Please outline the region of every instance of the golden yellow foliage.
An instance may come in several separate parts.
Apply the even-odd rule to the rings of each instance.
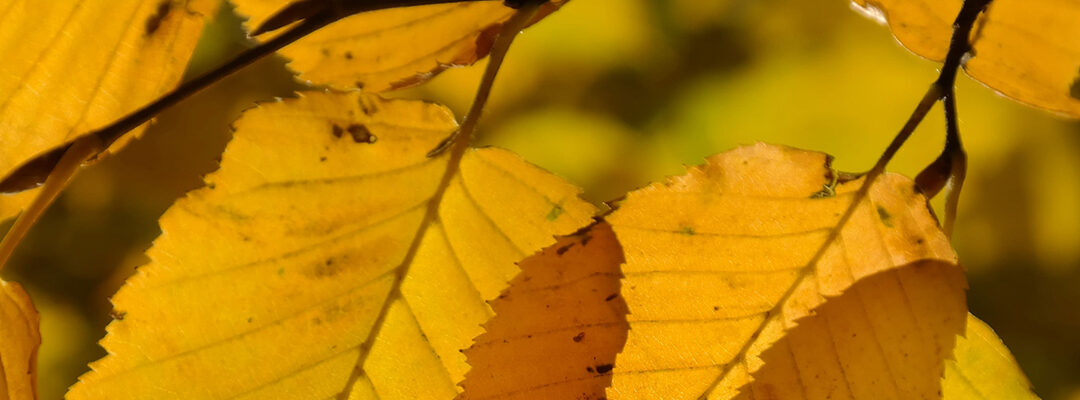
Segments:
[[[930,260],[882,272],[858,281],[840,296],[829,299],[807,317],[796,321],[796,326],[760,356],[763,366],[753,374],[753,381],[743,388],[738,399],[838,400],[851,399],[941,399],[943,376],[947,359],[951,358],[957,336],[963,332],[967,315],[964,294],[965,279],[962,269],[952,263]]]
[[[220,398],[327,398],[348,390],[351,398],[416,399],[453,397],[468,365],[459,350],[467,347],[492,312],[484,300],[493,299],[519,270],[513,263],[554,241],[553,236],[573,232],[590,222],[595,208],[577,198],[578,189],[500,149],[469,150],[458,165],[449,165],[447,153],[431,159],[425,155],[457,128],[449,109],[418,101],[391,100],[355,93],[307,93],[303,98],[260,106],[241,117],[218,171],[206,178],[207,185],[175,204],[160,220],[163,233],[149,252],[152,262],[138,270],[113,299],[118,318],[101,344],[110,352],[68,393],[71,399]],[[448,186],[439,185],[449,172]]]
[[[621,249],[608,223],[601,223],[583,232],[562,238],[542,252],[521,262],[522,271],[492,305],[496,315],[484,325],[485,331],[465,353],[472,368],[463,382],[463,399],[602,399],[611,381],[611,371],[617,354],[622,348],[627,337],[626,306],[619,294],[619,268],[623,261]]]
[[[109,123],[170,89],[179,81],[201,31],[205,17],[212,14],[218,5],[218,0],[142,1],[6,0],[0,3],[0,53],[5,54],[3,71],[0,75],[0,176],[5,176],[24,161]],[[0,196],[0,220],[9,217],[23,209],[36,192],[25,192],[15,196]]]
[[[343,88],[360,88],[372,92],[380,92],[419,84],[450,67],[472,64],[487,55],[502,25],[515,11],[498,1],[478,1],[389,9],[357,14],[338,21],[281,50],[282,54],[292,60],[288,67],[298,72],[301,80]],[[290,4],[293,0],[233,0],[239,13],[248,17],[247,28],[253,29]],[[551,12],[564,1],[555,1],[545,5],[537,19]]]
[[[1080,4],[1072,0],[1044,0],[1037,2],[1022,0],[994,0],[977,22],[972,34],[973,55],[964,65],[965,70],[974,78],[1010,97],[1024,103],[1075,117],[1080,117],[1080,39]],[[902,44],[915,53],[936,61],[943,61],[949,45],[953,22],[962,4],[962,0],[854,0],[876,18],[886,19],[893,33]]]
[[[943,383],[943,399],[948,400],[987,399],[999,398],[1004,399],[1039,399],[1031,390],[1031,386],[1009,351],[988,325],[969,314],[966,323],[966,333],[957,339],[951,358],[946,362],[945,377]]]
[[[911,181],[896,175],[883,175],[871,189],[870,194],[829,247],[821,248],[863,180],[853,180],[834,187],[825,154],[757,144],[711,157],[704,166],[690,169],[689,174],[633,192],[608,219],[625,252],[623,295],[629,307],[630,333],[624,350],[617,356],[610,398],[732,398],[762,364],[760,354],[827,298],[839,295],[856,281],[876,273],[923,260],[955,261],[954,253]],[[941,289],[962,293],[963,284]]]
[[[39,331],[40,317],[33,305],[30,298],[20,285],[0,280],[0,400],[33,400],[37,398],[36,391],[37,354],[41,339]]]

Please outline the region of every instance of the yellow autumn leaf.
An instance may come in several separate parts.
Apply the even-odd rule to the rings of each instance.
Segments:
[[[487,55],[501,26],[515,12],[500,1],[465,1],[456,3],[397,8],[361,13],[345,18],[315,32],[279,52],[291,60],[289,67],[298,72],[300,80],[342,88],[359,88],[371,92],[380,92],[419,84],[448,68],[472,64]],[[290,4],[294,0],[232,0],[240,14],[249,18],[244,25],[252,31]],[[537,19],[555,10],[563,1],[553,1],[544,5]]]
[[[521,261],[521,273],[511,282],[511,286],[491,304],[497,314],[484,325],[485,331],[465,353],[471,366],[462,385],[465,390],[461,398],[469,400],[492,399],[601,399],[611,382],[611,371],[617,354],[622,348],[627,337],[626,306],[620,295],[619,268],[623,261],[621,249],[608,224],[601,223],[583,232],[562,238],[542,252]]]
[[[33,305],[30,298],[20,285],[0,280],[0,399],[9,400],[37,400],[36,382],[37,366],[37,354],[41,339],[39,331],[40,317]]]
[[[138,1],[2,0],[0,4],[0,52],[6,56],[0,71],[0,177],[6,176],[22,163],[94,129],[102,127],[164,93],[177,84],[192,53],[206,17],[212,15],[219,0],[142,0]],[[0,196],[0,220],[20,212],[33,197],[36,190],[13,195]],[[113,148],[124,145],[122,139]]]
[[[608,219],[625,252],[623,295],[629,308],[630,331],[625,348],[616,358],[609,398],[731,399],[761,365],[760,354],[828,297],[838,296],[856,281],[876,273],[923,260],[956,261],[953,251],[911,181],[896,175],[881,176],[831,246],[822,247],[863,180],[850,181],[833,188],[826,154],[760,144],[741,148],[709,158],[704,166],[692,168],[687,174],[631,193]],[[963,291],[963,285],[948,289]]]
[[[847,399],[940,399],[943,387],[942,379],[948,359],[952,358],[957,336],[963,333],[968,313],[963,291],[954,289],[965,287],[964,273],[957,264],[929,260],[882,272],[860,280],[838,297],[830,298],[808,316],[797,321],[795,326],[760,356],[763,366],[753,373],[753,381],[741,389],[740,399],[842,400]],[[982,386],[990,382],[976,381],[976,385]]]
[[[952,358],[946,362],[945,377],[943,383],[943,399],[948,400],[987,399],[1039,399],[1031,390],[1030,383],[1019,367],[1009,351],[988,325],[969,314],[967,318],[966,331],[963,336],[957,339]]]
[[[1074,117],[1080,117],[1080,39],[1080,3],[1073,0],[1042,0],[1035,2],[1024,0],[994,0],[976,23],[971,36],[973,50],[964,67],[970,76],[1005,95],[1021,102]],[[962,4],[962,0],[855,0],[869,15],[888,23],[894,36],[906,47],[917,54],[936,61],[943,61],[949,46],[953,22]]]
[[[109,355],[96,362],[68,394],[70,399],[221,398],[329,398],[346,391],[353,399],[452,399],[468,366],[459,350],[468,347],[492,312],[484,300],[494,299],[519,269],[513,263],[554,241],[553,236],[573,232],[590,222],[595,208],[579,199],[576,188],[500,149],[469,150],[457,165],[449,165],[447,152],[431,159],[425,155],[457,128],[449,109],[420,101],[393,100],[353,93],[306,93],[303,98],[263,105],[244,114],[236,124],[236,134],[223,155],[220,170],[206,178],[207,185],[176,203],[159,221],[163,232],[148,253],[151,259],[113,298],[117,316],[102,343]]]

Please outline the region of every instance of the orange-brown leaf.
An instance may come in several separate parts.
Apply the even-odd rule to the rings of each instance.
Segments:
[[[491,303],[496,315],[484,326],[486,330],[465,353],[472,368],[465,376],[463,399],[601,399],[610,383],[616,354],[622,349],[627,337],[626,306],[619,293],[619,267],[623,261],[622,252],[608,223],[601,223],[586,231],[559,239],[557,243],[521,262],[522,271],[500,297]]]

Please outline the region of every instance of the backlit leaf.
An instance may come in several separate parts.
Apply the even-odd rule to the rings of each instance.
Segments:
[[[281,50],[282,54],[292,60],[289,67],[300,73],[300,79],[318,84],[327,84],[339,88],[358,87],[370,92],[378,92],[411,86],[423,82],[449,67],[469,65],[486,56],[501,26],[515,11],[498,1],[468,1],[464,2],[390,9],[357,14],[338,21]],[[246,27],[253,29],[290,4],[292,0],[233,0],[239,13],[249,17]],[[537,18],[554,11],[563,1],[554,1],[544,6]]]
[[[617,357],[609,398],[731,399],[761,365],[760,354],[827,298],[839,295],[854,282],[876,273],[923,260],[955,261],[954,253],[911,181],[893,174],[880,177],[835,242],[815,257],[863,180],[840,183],[833,196],[828,188],[832,174],[825,154],[759,144],[738,149],[709,158],[704,166],[692,168],[687,174],[631,193],[608,219],[625,252],[623,294],[628,306],[630,331],[625,348]]]
[[[457,128],[449,109],[418,101],[390,100],[354,93],[311,93],[302,98],[262,106],[241,117],[218,171],[206,178],[207,185],[177,202],[160,220],[163,234],[149,251],[152,261],[129,280],[113,299],[119,320],[112,323],[102,344],[110,352],[68,393],[71,399],[222,398],[329,398],[351,387],[351,398],[413,399],[454,397],[468,365],[459,350],[468,347],[492,312],[484,300],[493,299],[519,270],[513,263],[590,222],[595,208],[577,198],[578,189],[500,149],[468,150],[441,197],[437,196],[450,156],[427,158],[426,154]]]
[[[939,261],[925,261],[876,274],[858,281],[840,296],[829,299],[809,316],[796,321],[797,325],[761,355],[764,365],[753,374],[753,381],[741,390],[740,399],[842,400],[847,399],[940,399],[946,360],[952,356],[957,336],[964,332],[967,309],[963,290],[956,289],[966,287],[963,271],[958,265]],[[996,395],[995,398],[1013,398]]]
[[[988,399],[996,398],[1005,399],[1039,399],[1031,390],[1031,386],[1009,351],[988,325],[969,314],[967,320],[967,328],[965,334],[957,339],[952,359],[947,360],[943,385],[943,398],[947,400]]]
[[[9,400],[36,400],[37,351],[41,341],[39,330],[40,318],[29,297],[20,285],[0,280],[0,399]]]
[[[6,55],[0,70],[0,177],[5,176],[26,160],[105,125],[152,100],[177,84],[192,53],[206,17],[218,6],[218,0],[142,0],[138,1],[4,0],[0,2],[0,54]],[[17,214],[37,192],[25,192],[12,196],[0,196],[0,220]]]
[[[521,261],[522,271],[492,305],[496,315],[484,325],[485,331],[465,353],[472,368],[466,375],[462,399],[602,399],[609,384],[616,354],[621,350],[627,337],[626,306],[619,294],[619,266],[623,263],[622,252],[608,224],[602,222],[586,231],[563,238],[540,253]]]
[[[1080,3],[1073,0],[1042,0],[1035,2],[1024,0],[994,0],[972,31],[973,56],[963,66],[971,76],[998,91],[1021,102],[1075,117],[1080,117],[1080,39]],[[936,61],[943,61],[949,45],[953,22],[962,4],[962,0],[855,0],[856,4],[864,8],[873,16],[885,19],[896,37],[903,45],[915,53]]]

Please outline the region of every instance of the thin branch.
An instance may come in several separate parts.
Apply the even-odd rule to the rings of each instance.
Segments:
[[[432,197],[428,202],[427,209],[403,261],[397,268],[396,276],[390,293],[382,306],[366,339],[360,346],[361,350],[349,380],[337,397],[340,400],[348,399],[355,383],[365,375],[364,366],[389,313],[389,309],[393,302],[404,297],[401,291],[401,285],[408,273],[428,228],[437,220],[442,199],[453,178],[459,171],[460,163],[471,143],[475,129],[488,99],[496,77],[508,50],[517,34],[529,24],[546,0],[531,0],[522,6],[504,23],[491,49],[489,61],[473,102],[460,128],[435,149],[428,153],[428,157],[439,157],[449,150],[447,167]]]
[[[834,244],[860,204],[866,199],[873,184],[885,171],[888,164],[915,130],[935,103],[939,100],[944,100],[946,110],[948,137],[953,149],[960,149],[959,132],[956,124],[955,99],[953,88],[957,74],[965,56],[971,49],[968,39],[972,28],[976,19],[992,0],[965,0],[956,20],[948,54],[938,78],[929,88],[905,124],[879,158],[875,164],[863,177],[864,181],[854,195],[852,201],[822,244],[791,285],[779,299],[767,315],[778,316],[783,306],[803,280],[810,275],[830,247]],[[749,339],[733,357],[732,361],[725,364],[721,372],[700,397],[704,399],[715,390],[736,364],[735,360],[744,359],[754,341]],[[959,195],[957,190],[950,201],[954,210]],[[768,318],[761,323],[754,336],[763,329],[769,320]],[[959,171],[965,171],[962,166]]]

